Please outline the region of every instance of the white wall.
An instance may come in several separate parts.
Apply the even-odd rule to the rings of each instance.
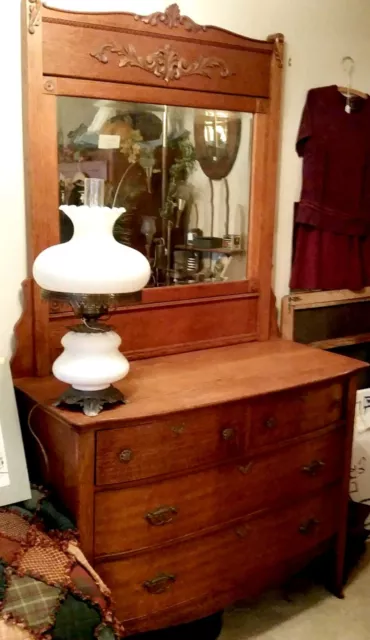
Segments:
[[[285,66],[285,92],[283,106],[281,170],[278,204],[275,271],[275,290],[279,298],[288,291],[290,267],[293,202],[299,197],[300,177],[300,163],[294,152],[294,142],[306,92],[310,87],[345,82],[340,60],[348,54],[357,62],[353,81],[357,88],[370,92],[370,4],[368,0],[230,0],[226,2],[211,0],[179,0],[182,12],[202,24],[211,23],[252,37],[264,39],[269,33],[283,32],[287,42],[287,60],[291,57],[291,66]],[[6,54],[1,57],[1,75],[3,94],[0,103],[1,140],[0,171],[0,353],[9,354],[12,328],[20,313],[19,286],[26,273],[21,118],[20,13],[20,0],[7,0],[2,45]],[[164,8],[171,0],[111,0],[113,8],[145,13]],[[110,0],[58,0],[58,3],[82,10],[89,6],[109,8]]]

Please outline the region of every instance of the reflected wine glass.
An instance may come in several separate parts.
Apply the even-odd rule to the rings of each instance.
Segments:
[[[153,192],[151,191],[152,177],[155,164],[155,159],[152,152],[143,151],[140,158],[139,162],[142,167],[145,171],[147,183],[147,190],[150,195]]]
[[[176,196],[177,196],[176,205],[177,203],[176,224],[177,229],[180,225],[182,215],[190,198],[191,194],[191,186],[186,183],[182,181],[178,184]]]
[[[141,233],[145,236],[146,240],[146,244],[145,245],[147,257],[150,262],[151,246],[153,242],[153,238],[156,231],[156,220],[154,216],[150,216],[144,215],[142,219]]]

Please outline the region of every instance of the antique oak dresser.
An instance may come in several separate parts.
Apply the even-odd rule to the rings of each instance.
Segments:
[[[50,485],[78,524],[83,549],[113,593],[119,615],[130,634],[195,620],[282,581],[330,547],[336,555],[330,582],[336,595],[342,594],[348,491],[357,374],[363,363],[280,339],[274,329],[274,301],[271,285],[283,52],[283,38],[280,34],[259,42],[216,27],[201,27],[173,6],[151,15],[72,13],[44,7],[40,0],[24,0],[28,242],[30,274],[33,260],[43,249],[60,241],[58,212],[60,160],[59,114],[64,99],[129,101],[132,114],[145,103],[200,109],[252,114],[250,170],[244,161],[245,182],[250,185],[244,278],[144,289],[142,303],[116,309],[110,321],[122,336],[124,351],[132,360],[130,375],[119,385],[129,403],[103,412],[93,418],[52,405],[64,386],[51,376],[51,365],[58,353],[65,328],[76,322],[72,313],[64,305],[46,302],[30,276],[23,286],[24,312],[16,328],[17,347],[12,366],[31,474],[36,480]],[[94,161],[102,161],[96,151]]]

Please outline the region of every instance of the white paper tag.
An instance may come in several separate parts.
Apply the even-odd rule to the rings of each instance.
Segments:
[[[119,135],[112,135],[100,134],[99,137],[98,148],[101,149],[118,149],[120,148],[120,144],[121,138]]]
[[[357,433],[361,433],[369,429],[370,429],[370,389],[363,389],[357,391],[356,401],[355,424],[355,429]]]

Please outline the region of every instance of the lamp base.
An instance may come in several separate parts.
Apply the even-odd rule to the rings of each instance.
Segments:
[[[94,391],[82,391],[71,387],[61,395],[53,405],[53,406],[57,407],[62,405],[73,406],[82,408],[84,414],[89,417],[95,417],[103,411],[105,405],[120,404],[118,403],[126,404],[125,398],[119,390],[111,385],[105,389]]]

